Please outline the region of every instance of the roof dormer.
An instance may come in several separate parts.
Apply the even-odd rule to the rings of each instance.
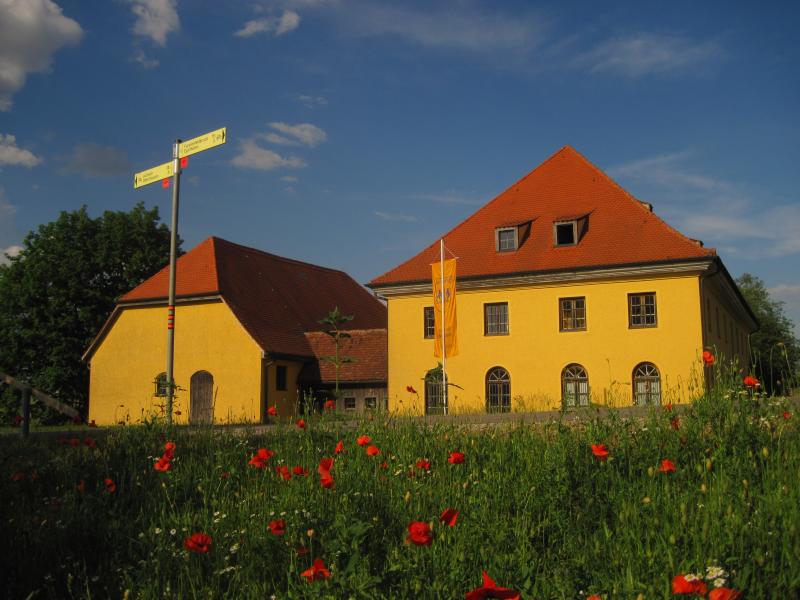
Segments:
[[[529,237],[531,228],[532,220],[525,220],[527,221],[506,223],[500,225],[495,228],[495,248],[497,252],[513,252],[519,249]]]
[[[588,231],[589,213],[580,216],[562,217],[554,220],[553,231],[554,246],[558,247],[563,246],[572,246],[577,245]]]

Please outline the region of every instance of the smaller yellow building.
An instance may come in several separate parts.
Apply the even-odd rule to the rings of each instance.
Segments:
[[[304,393],[331,389],[330,367],[324,357],[330,353],[319,323],[336,305],[344,315],[355,315],[347,327],[356,330],[345,351],[356,361],[343,367],[339,377],[349,391],[340,408],[351,409],[349,398],[358,398],[352,408],[385,401],[387,371],[363,368],[374,363],[375,352],[386,356],[386,307],[345,273],[281,257],[212,237],[177,259],[174,375],[178,390],[175,405],[175,422],[264,422],[267,407],[276,406],[279,417],[298,414]],[[84,356],[90,368],[89,419],[101,424],[137,421],[163,413],[165,388],[168,267],[123,296]]]
[[[748,337],[759,325],[715,251],[679,233],[658,217],[649,204],[637,200],[569,146],[564,148],[443,236],[449,254],[457,258],[457,313],[459,354],[447,359],[448,394],[445,399],[433,347],[433,306],[430,264],[439,260],[439,241],[368,285],[388,301],[389,369],[389,409],[416,414],[467,411],[549,410],[595,404],[615,406],[685,401],[706,387],[701,354],[707,348],[744,366],[748,361]]]

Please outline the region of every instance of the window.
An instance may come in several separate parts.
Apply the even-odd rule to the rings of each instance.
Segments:
[[[493,303],[484,305],[484,335],[508,335],[509,331],[508,308],[508,303]]]
[[[444,391],[444,387],[442,384],[442,371],[440,367],[427,371],[425,378],[425,415],[445,414]]]
[[[575,298],[563,298],[559,300],[560,312],[560,330],[565,331],[586,330],[586,316],[585,297],[577,297]]]
[[[287,391],[287,367],[283,365],[277,365],[276,368],[276,390],[281,391]]]
[[[656,310],[656,296],[654,292],[649,293],[633,294],[628,294],[629,316],[629,327],[634,328],[654,327],[657,325]]]
[[[577,243],[576,221],[570,221],[568,222],[554,223],[555,233],[555,245],[560,246],[573,245]]]
[[[424,307],[424,313],[423,317],[424,327],[424,338],[429,339],[435,337],[434,328],[434,307],[430,306],[431,307]]]
[[[588,376],[586,371],[580,364],[569,364],[562,372],[562,404],[564,408],[572,408],[578,406],[588,406],[589,402],[589,395]]]
[[[344,406],[345,410],[350,411],[354,411],[356,408],[356,399],[353,397],[345,397],[344,400]]]
[[[635,367],[632,378],[633,386],[634,403],[639,406],[652,405],[660,405],[661,401],[660,379],[660,375],[656,366],[652,363],[644,362]]]
[[[166,373],[162,372],[156,376],[155,381],[154,379],[155,391],[154,396],[159,397],[166,397],[168,389],[167,388],[167,384]]]
[[[501,228],[496,230],[496,249],[500,252],[507,252],[516,250],[518,248],[517,237],[517,227],[512,227],[510,228]]]
[[[500,412],[510,412],[510,377],[507,371],[501,367],[495,367],[488,372],[486,378],[486,410],[491,413]]]
[[[373,410],[377,409],[377,398],[375,397],[365,397],[364,400],[364,405],[365,409],[369,410]]]

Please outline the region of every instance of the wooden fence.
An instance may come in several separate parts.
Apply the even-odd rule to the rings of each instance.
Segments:
[[[0,378],[2,382],[20,391],[22,399],[22,436],[28,436],[30,431],[30,413],[31,397],[33,397],[45,405],[61,413],[73,418],[80,417],[80,413],[76,409],[61,402],[49,395],[7,374],[0,372]]]

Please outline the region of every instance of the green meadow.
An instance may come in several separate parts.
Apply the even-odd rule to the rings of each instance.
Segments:
[[[352,426],[331,413],[306,418],[305,429],[288,422],[261,431],[171,428],[159,423],[22,439],[17,435],[0,436],[0,499],[2,514],[0,596],[15,598],[459,598],[481,586],[483,570],[500,586],[518,590],[523,598],[672,598],[673,577],[692,573],[704,579],[709,591],[719,586],[742,591],[745,598],[790,598],[800,591],[800,440],[797,415],[785,399],[761,397],[732,380],[687,407],[655,407],[641,420],[587,410],[580,423],[507,424],[481,428],[425,423],[378,413]],[[425,522],[431,530],[429,546],[409,542],[409,524]],[[323,458],[334,458],[327,489],[318,467]],[[318,558],[325,566],[312,581],[303,576]],[[453,526],[439,520],[446,508],[459,512]],[[595,456],[591,446],[605,444],[609,456]],[[454,451],[465,454],[461,465],[448,462]],[[665,458],[675,465],[673,473],[663,467]],[[361,435],[372,438],[366,445],[356,443]],[[368,455],[370,445],[381,453]],[[344,451],[334,454],[340,440]]]

